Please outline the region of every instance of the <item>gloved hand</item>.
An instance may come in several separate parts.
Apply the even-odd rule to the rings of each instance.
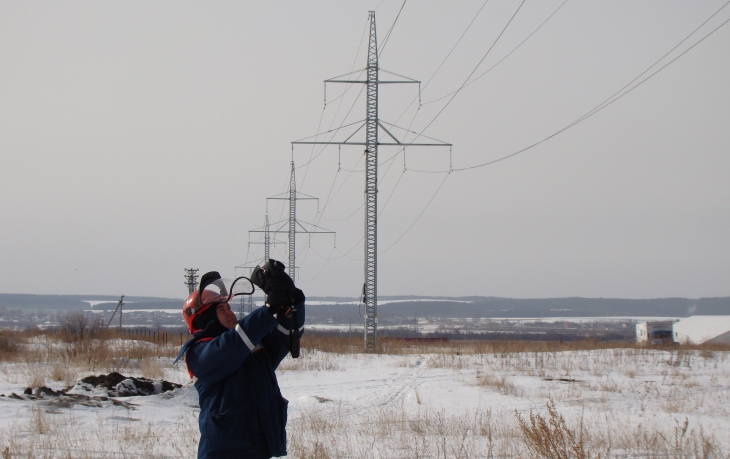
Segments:
[[[252,271],[251,278],[252,283],[260,288],[268,295],[272,289],[271,279],[281,273],[286,274],[284,264],[276,260],[270,259],[261,267],[258,266]]]
[[[292,279],[283,271],[273,272],[272,276],[268,279],[270,287],[266,302],[278,312],[284,311],[286,313],[295,301],[297,290]]]

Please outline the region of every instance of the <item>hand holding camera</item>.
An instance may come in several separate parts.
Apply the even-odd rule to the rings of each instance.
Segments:
[[[270,313],[274,314],[283,312],[287,317],[291,317],[293,310],[292,306],[299,295],[292,279],[285,271],[285,266],[280,262],[272,259],[267,261],[262,268],[257,266],[253,271],[250,279],[254,284],[262,289],[267,296],[267,301]]]

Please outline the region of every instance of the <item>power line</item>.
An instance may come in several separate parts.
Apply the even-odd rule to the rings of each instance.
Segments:
[[[485,1],[474,16],[468,25],[454,45],[452,47],[445,57],[431,76],[422,87],[422,91],[426,89],[430,83],[451,55],[478,17],[486,5],[490,0],[486,0]],[[398,122],[400,119],[408,110],[418,98],[414,98],[401,115],[395,120],[394,124]],[[411,124],[411,126],[415,118],[415,114]],[[419,103],[419,110],[421,105],[423,105]]]
[[[417,110],[410,122],[409,128],[405,131],[415,133],[414,141],[424,134],[423,133],[445,109],[469,81],[471,77],[491,51],[521,8],[524,3],[524,0],[518,8],[474,69],[458,89],[454,92],[452,97],[423,129],[417,133],[410,130],[420,109]],[[452,53],[479,15],[488,2],[487,0],[482,4],[482,6],[475,15],[472,20],[436,70],[425,84],[424,89],[432,80]],[[515,48],[516,49],[528,39],[564,5],[567,0],[564,1],[543,23]],[[442,173],[442,171],[428,171],[413,169],[414,172],[423,173]],[[402,117],[416,100],[415,98],[398,118],[396,122]],[[514,50],[492,67],[493,68],[511,54]]]
[[[477,77],[463,85],[457,90],[426,103],[420,104],[409,125],[408,131],[411,132],[410,129],[420,111],[421,105],[429,104],[455,94],[465,87],[470,85],[488,73],[504,61],[527,41],[549,21],[565,4],[569,0],[564,0],[541,24],[514,48],[495,64]],[[431,81],[435,76],[452,53],[471,26],[477,18],[489,0],[486,0],[467,27],[436,70],[422,88],[424,91]],[[409,169],[417,173],[422,173],[435,174],[442,173],[445,171],[428,171],[416,169]],[[417,99],[415,97],[408,106],[396,120],[395,123],[404,115]],[[418,135],[422,135],[423,130],[419,133],[413,133]]]
[[[445,182],[450,175],[448,172],[444,178],[444,179],[436,190],[431,198],[416,218],[412,223],[400,237],[387,248],[379,253],[381,255],[387,252],[401,240],[413,227],[415,225],[431,204],[443,186]]]
[[[684,55],[728,23],[730,19],[726,20],[699,40],[693,45],[637,84],[621,94],[617,98],[612,98],[656,65],[702,27],[726,6],[730,4],[730,0],[697,28],[657,61],[617,92],[587,113],[562,129],[547,137],[523,149],[506,156],[475,166],[460,168],[453,168],[452,171],[457,172],[487,166],[508,159],[532,148],[554,137],[597,113],[635,89]],[[399,242],[411,229],[420,218],[433,201],[436,196],[449,176],[450,171],[441,183],[432,197],[421,212],[416,219],[400,237],[387,248],[379,254],[383,254],[389,250]]]
[[[362,94],[364,87],[361,88],[355,100],[345,116],[340,126],[333,130],[327,132],[334,132],[330,139],[334,138],[334,137],[341,128],[346,127],[344,124],[351,112],[354,107]],[[322,148],[316,155],[303,165],[297,166],[297,169],[307,166],[312,162],[318,158],[327,146],[323,146]],[[346,126],[354,125],[362,121],[357,121]],[[316,136],[311,136],[307,138],[315,137]],[[295,141],[291,143],[296,143]]]
[[[329,127],[330,130],[338,114],[342,104],[342,97],[355,85],[351,84],[345,87],[345,89],[340,96],[338,96],[335,100],[339,99],[338,104]],[[351,73],[353,72],[364,40],[365,33],[368,29],[369,21],[366,22],[356,53],[351,69]],[[309,160],[306,164],[305,174],[300,187],[302,190],[309,169],[316,146],[317,145],[312,145],[312,149]],[[327,106],[326,93],[326,82],[325,84],[324,98],[325,97],[323,109],[317,131],[319,133],[324,112]],[[316,140],[319,134],[315,135]],[[324,150],[325,146],[321,148]],[[335,132],[334,136],[338,132]]]
[[[597,113],[621,98],[674,62],[707,38],[727,23],[730,19],[724,22],[703,37],[690,47],[640,82],[618,96],[623,91],[634,82],[654,67],[694,34],[730,3],[730,0],[724,4],[706,20],[660,58],[655,62],[616,92],[580,117],[554,133],[520,150],[496,159],[487,162],[472,166],[452,169],[453,172],[457,172],[487,166],[508,159],[533,148],[558,135]],[[425,173],[443,173],[448,171],[418,171]],[[423,132],[437,118],[435,117],[421,132]],[[461,88],[450,94],[456,95]],[[443,110],[443,109],[436,116],[440,115]]]
[[[487,74],[500,64],[518,49],[536,33],[563,7],[568,0],[564,0],[552,14],[546,19],[531,33],[514,48],[501,59],[487,70],[464,85],[462,87],[466,87],[472,84]],[[430,101],[421,103],[423,105],[427,105],[443,99],[459,91],[460,89],[453,92],[449,93]]]
[[[599,112],[626,95],[667,67],[691,50],[730,21],[730,19],[728,19],[710,32],[690,47],[663,66],[635,85],[621,94],[614,98],[617,93],[602,102],[585,114],[561,129],[537,142],[529,146],[505,156],[487,162],[472,166],[452,169],[455,172],[478,168],[490,165],[507,159],[529,150],[562,133]],[[657,64],[655,63],[639,75],[639,77]],[[729,3],[728,1],[723,7]],[[690,36],[695,33],[693,31]],[[666,55],[660,59],[661,61]],[[688,37],[681,41],[686,40]]]
[[[391,34],[405,5],[407,1],[408,0],[404,0],[398,13],[395,19],[388,32],[387,33],[378,53],[379,58],[382,54]]]
[[[463,88],[489,54],[511,23],[524,4],[525,0],[523,0],[513,15],[487,51],[466,79],[449,100],[433,118],[420,132],[424,132],[444,111]],[[417,138],[421,135],[419,134],[416,138]]]

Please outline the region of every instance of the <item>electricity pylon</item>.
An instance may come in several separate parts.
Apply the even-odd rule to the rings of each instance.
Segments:
[[[197,290],[198,280],[198,274],[197,276],[198,269],[185,269],[185,278],[186,280],[184,284],[188,286],[189,294],[191,294]]]
[[[287,268],[290,276],[294,280],[296,269],[296,234],[306,234],[310,235],[317,234],[335,234],[335,233],[315,225],[297,220],[296,215],[296,202],[300,200],[319,200],[317,198],[296,192],[295,168],[294,161],[291,161],[291,171],[289,191],[266,199],[268,200],[285,200],[289,201],[289,219],[285,222],[277,222],[278,226],[276,230],[271,230],[268,225],[268,214],[266,220],[267,224],[264,230],[252,230],[248,233],[265,233],[265,241],[267,252],[265,260],[269,260],[268,249],[270,242],[270,234],[284,233],[288,234],[288,251],[289,263]]]
[[[293,145],[301,144],[318,145],[364,145],[366,158],[365,185],[365,232],[364,255],[365,261],[364,270],[365,280],[363,288],[363,302],[365,306],[364,343],[366,352],[375,352],[377,348],[377,221],[378,145],[386,145],[402,147],[411,146],[424,146],[451,147],[451,144],[439,141],[435,143],[405,143],[400,141],[383,125],[378,116],[378,88],[380,84],[419,83],[419,99],[420,97],[420,81],[416,80],[384,70],[382,71],[404,79],[387,81],[379,80],[379,69],[375,16],[374,10],[369,12],[370,28],[366,80],[351,80],[342,78],[361,71],[351,72],[325,81],[325,88],[327,83],[366,84],[366,118],[363,125],[361,125],[343,142],[303,140],[292,142]],[[349,141],[364,125],[365,129],[365,142]],[[393,142],[379,142],[378,134],[381,128]]]
[[[267,203],[267,212],[265,218],[265,225],[259,229],[249,231],[249,241],[250,239],[251,233],[255,233],[264,232],[264,242],[249,242],[249,246],[253,245],[264,244],[264,260],[270,259],[270,246],[273,244],[279,244],[284,243],[283,241],[271,240],[270,231],[269,217],[268,212],[268,200]],[[242,265],[237,267],[244,268],[242,267],[246,267]]]

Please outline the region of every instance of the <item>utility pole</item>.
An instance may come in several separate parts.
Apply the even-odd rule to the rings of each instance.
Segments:
[[[270,234],[284,233],[288,235],[288,259],[289,257],[288,271],[291,278],[295,280],[296,268],[296,234],[306,234],[310,235],[317,234],[335,234],[335,233],[315,225],[299,221],[296,217],[296,202],[300,200],[319,200],[317,198],[296,192],[295,167],[293,159],[291,165],[290,186],[287,192],[266,199],[269,200],[285,200],[289,201],[289,217],[285,224],[278,222],[278,228],[272,231],[269,227],[268,222],[268,212],[267,214],[265,230],[252,230],[248,233],[265,233],[265,241],[270,241]],[[268,253],[268,249],[270,242],[265,242],[267,254],[265,260],[269,260]]]
[[[117,306],[114,311],[108,323],[107,322],[106,328],[108,328],[116,313],[118,309],[120,314],[119,322],[119,326],[120,330],[122,329],[122,318],[123,306],[124,302],[123,301],[124,295],[122,295],[119,301]]]
[[[364,342],[366,352],[377,352],[377,326],[378,322],[377,307],[377,215],[378,145],[390,145],[404,148],[408,146],[423,146],[452,147],[449,143],[435,141],[439,143],[405,143],[400,141],[383,125],[378,116],[378,88],[380,84],[419,83],[419,100],[421,82],[407,77],[383,70],[385,72],[405,79],[385,81],[379,79],[379,67],[375,15],[374,11],[369,11],[370,27],[366,80],[340,79],[357,72],[352,72],[324,81],[328,83],[366,84],[366,99],[365,142],[349,141],[364,125],[360,125],[344,142],[320,141],[294,141],[292,145],[304,144],[313,145],[364,145],[366,158],[365,175],[365,203],[364,272],[363,301],[365,305]],[[383,130],[393,142],[380,142],[378,137],[379,129]]]
[[[197,274],[199,270],[197,269],[185,269],[185,285],[187,285],[189,294],[191,294],[197,290],[198,280],[198,276]]]

